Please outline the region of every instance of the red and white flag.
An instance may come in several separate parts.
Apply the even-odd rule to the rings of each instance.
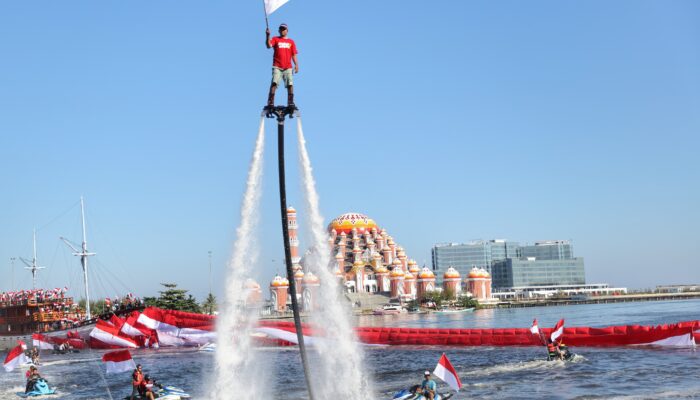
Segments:
[[[266,14],[269,15],[271,14],[284,4],[290,0],[264,0],[265,10]]]
[[[530,329],[530,332],[534,335],[539,335],[540,332],[539,331],[537,319],[535,318],[533,321],[533,323]]]
[[[562,336],[564,329],[564,319],[561,319],[554,327],[550,337],[552,342],[556,342],[558,338]]]
[[[21,341],[19,341],[19,345],[10,350],[4,361],[4,369],[8,372],[10,372],[18,366],[29,362],[30,360],[26,356],[24,352],[26,349],[26,345]]]
[[[106,373],[116,373],[127,372],[135,369],[136,365],[131,356],[130,352],[127,350],[123,350],[119,351],[109,352],[103,355],[102,360],[106,365]]]
[[[445,353],[443,353],[433,373],[436,376],[442,380],[446,383],[453,389],[457,392],[463,386],[458,376],[456,371],[448,359]]]
[[[53,348],[53,343],[51,343],[51,341],[49,337],[39,334],[33,334],[32,337],[32,341],[33,347],[37,348],[41,350],[52,350]]]

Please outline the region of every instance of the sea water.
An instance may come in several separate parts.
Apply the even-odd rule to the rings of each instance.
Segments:
[[[418,383],[424,370],[432,370],[441,354],[445,351],[459,374],[465,387],[453,399],[481,398],[486,399],[581,399],[618,398],[623,399],[700,398],[700,355],[693,349],[676,349],[632,346],[608,348],[575,347],[570,349],[579,356],[571,363],[545,361],[545,349],[538,347],[447,347],[427,346],[375,347],[364,347],[366,372],[371,376],[380,399],[390,399],[393,392]],[[362,325],[417,327],[461,327],[466,328],[513,327],[528,328],[536,317],[541,327],[552,326],[559,318],[565,318],[567,326],[603,326],[629,324],[653,325],[700,319],[700,300],[651,302],[482,310],[461,314],[436,314],[360,317],[353,322]],[[85,351],[78,354],[62,356],[42,354],[42,364],[38,369],[60,393],[53,398],[72,399],[99,399],[122,398],[130,393],[130,373],[105,375],[100,358],[104,351]],[[213,353],[200,352],[193,349],[164,349],[157,350],[135,350],[132,354],[136,362],[143,364],[145,371],[166,384],[182,387],[198,399],[208,399],[210,377],[215,376],[215,358]],[[275,367],[263,372],[262,380],[269,389],[271,399],[305,399],[306,393],[297,348],[256,349],[252,355]],[[24,387],[24,370],[16,370],[10,373],[0,372],[0,399],[13,399]],[[231,398],[246,398],[247,388],[230,388]],[[334,380],[337,385],[346,384],[340,375]],[[310,351],[310,363],[317,362],[315,353]],[[447,390],[446,384],[438,381],[439,390]]]

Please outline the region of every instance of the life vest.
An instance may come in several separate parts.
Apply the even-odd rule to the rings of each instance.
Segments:
[[[143,374],[137,370],[135,370],[132,375],[133,380],[132,383],[133,386],[137,386],[140,385],[143,380]]]
[[[550,354],[552,354],[556,353],[556,348],[553,343],[548,343],[547,345],[547,349]]]

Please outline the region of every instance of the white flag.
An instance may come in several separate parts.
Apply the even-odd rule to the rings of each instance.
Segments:
[[[266,14],[269,15],[273,13],[275,11],[280,7],[289,1],[290,0],[264,0],[265,10]]]

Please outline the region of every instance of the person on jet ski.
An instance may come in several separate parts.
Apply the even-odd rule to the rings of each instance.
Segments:
[[[572,355],[567,346],[562,342],[563,343],[559,343],[558,348],[559,352],[561,355],[561,359],[567,360],[571,358],[573,356]]]
[[[153,390],[155,385],[155,381],[151,379],[147,373],[143,378],[140,384],[139,391],[140,395],[150,400],[155,400],[155,396]]]
[[[553,342],[551,340],[547,340],[547,344],[548,358],[550,360],[554,360],[556,359],[563,360],[563,358],[562,354],[559,350],[558,346]]]
[[[425,398],[430,400],[434,400],[435,396],[437,392],[437,385],[435,381],[431,379],[431,375],[429,371],[424,371],[424,379],[419,387],[416,392],[422,394]]]
[[[29,370],[27,371],[26,376],[27,381],[26,384],[25,393],[28,393],[34,389],[34,386],[37,381],[42,378],[39,373],[37,368],[35,366],[31,366]]]
[[[140,395],[140,386],[143,379],[143,375],[142,368],[141,364],[138,364],[132,374],[132,392],[129,398],[130,400],[134,400],[138,396]]]

